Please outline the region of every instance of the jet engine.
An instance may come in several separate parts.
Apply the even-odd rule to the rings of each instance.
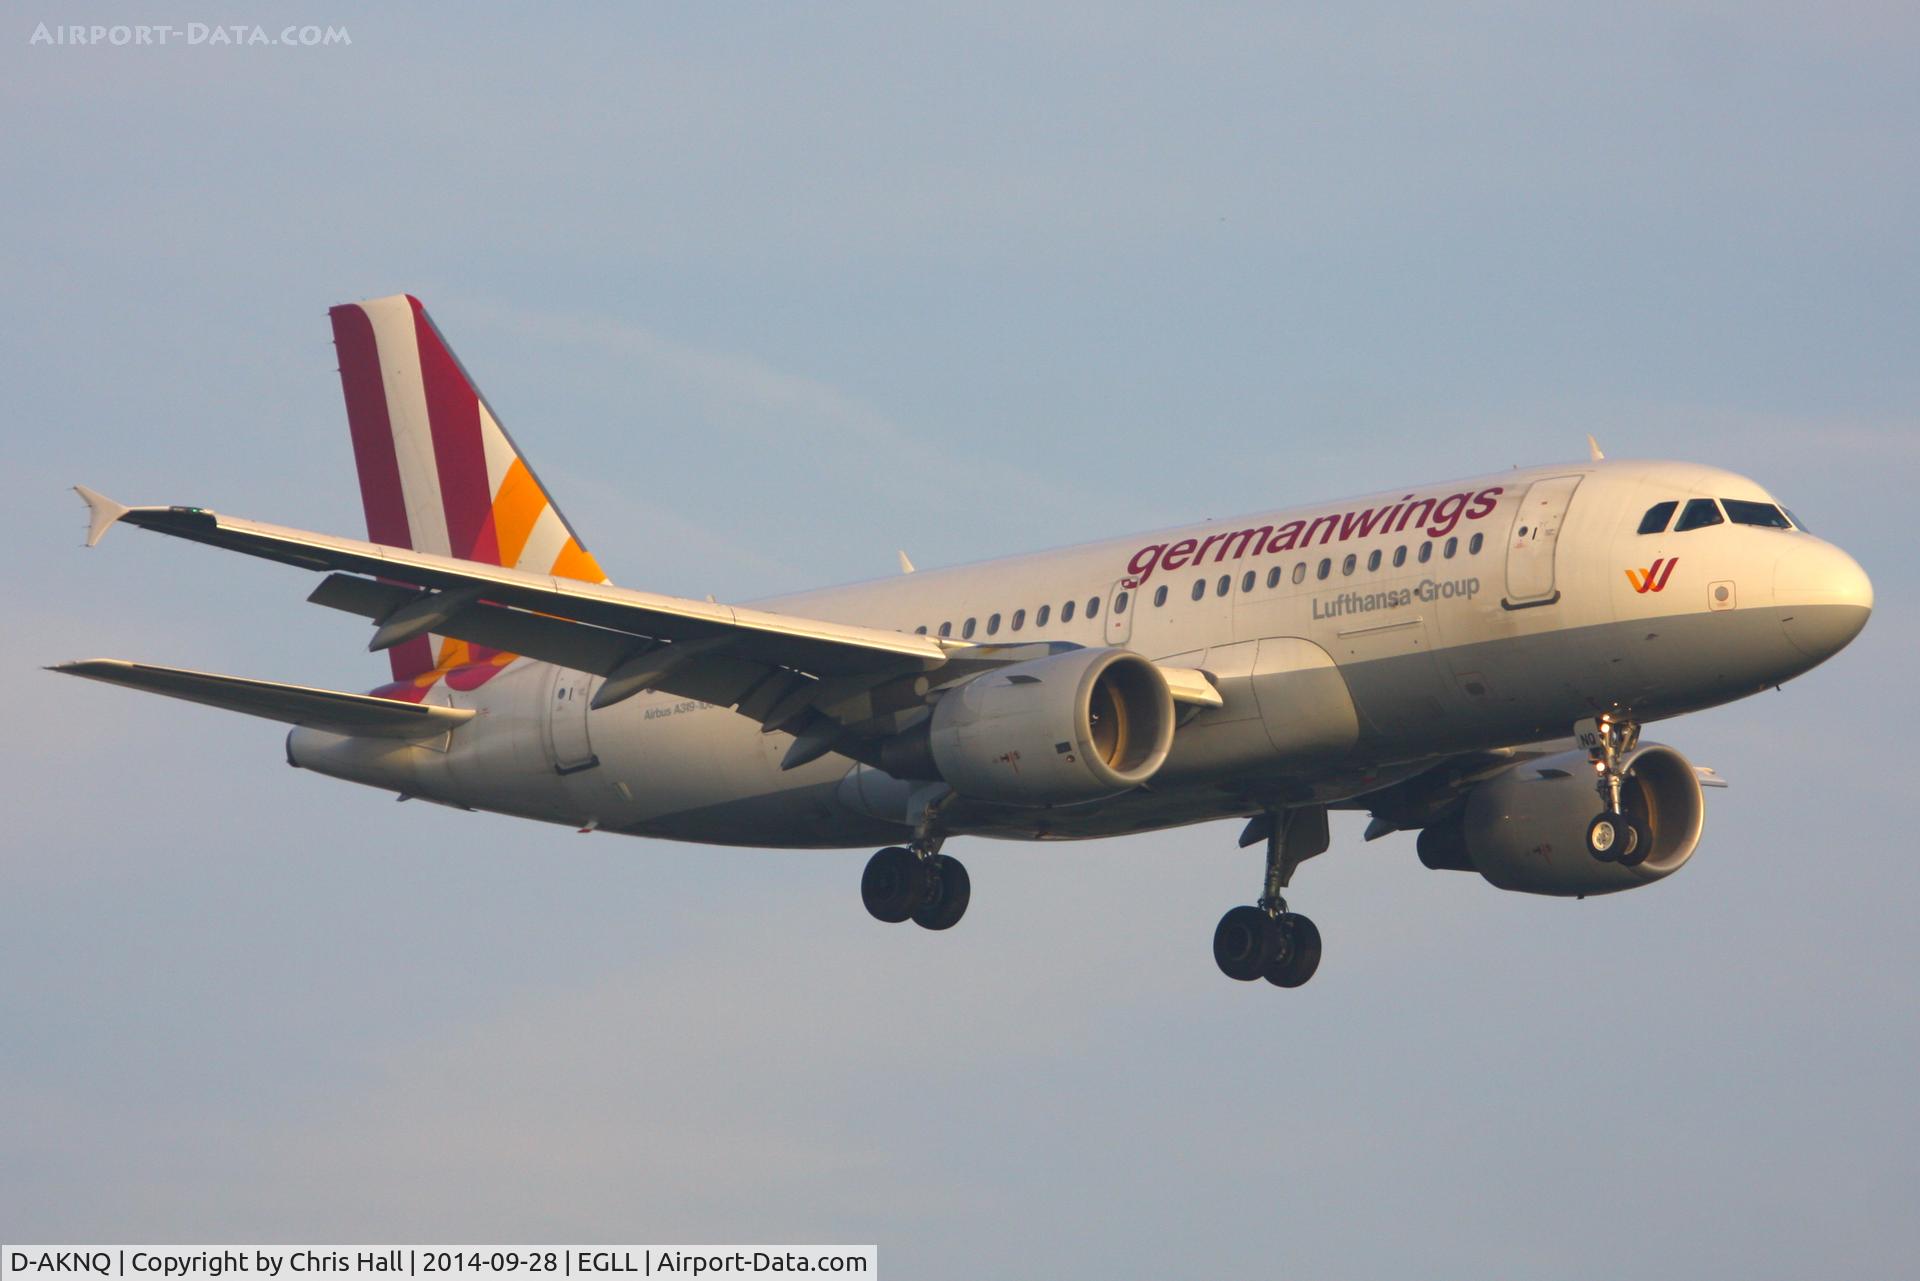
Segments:
[[[1705,819],[1702,792],[1694,767],[1674,748],[1647,743],[1625,759],[1622,797],[1624,812],[1643,823],[1652,841],[1650,853],[1638,864],[1597,861],[1587,850],[1585,836],[1590,821],[1603,810],[1592,765],[1585,751],[1571,751],[1518,764],[1474,786],[1456,813],[1422,831],[1417,844],[1421,860],[1428,868],[1476,871],[1497,888],[1545,895],[1582,896],[1632,889],[1668,876],[1689,861],[1699,841]]]
[[[1166,680],[1151,662],[1128,650],[1086,647],[989,671],[942,695],[921,738],[890,746],[886,767],[898,777],[939,777],[964,796],[1009,805],[1048,806],[1088,801],[1122,793],[1151,779],[1169,755],[1175,726],[1175,708]]]

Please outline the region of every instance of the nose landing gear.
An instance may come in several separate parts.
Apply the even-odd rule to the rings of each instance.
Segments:
[[[1300,987],[1317,971],[1322,948],[1319,930],[1308,917],[1290,912],[1282,894],[1299,862],[1326,849],[1324,809],[1274,811],[1265,816],[1266,862],[1265,891],[1257,905],[1229,909],[1216,928],[1213,945],[1216,964],[1228,977],[1245,983],[1261,978],[1278,987]],[[1304,830],[1306,821],[1318,820],[1318,832]],[[1256,819],[1250,833],[1263,821]]]
[[[1640,726],[1631,720],[1618,718],[1612,713],[1604,713],[1594,720],[1581,722],[1575,729],[1576,737],[1587,746],[1597,775],[1597,784],[1604,810],[1590,822],[1586,835],[1588,852],[1596,861],[1638,866],[1652,851],[1652,836],[1646,822],[1626,812],[1622,800],[1624,777],[1620,764],[1637,746]]]

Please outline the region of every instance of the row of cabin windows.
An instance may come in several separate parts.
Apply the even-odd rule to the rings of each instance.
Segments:
[[[1419,565],[1429,563],[1435,555],[1434,541],[1421,542],[1413,557]],[[1440,558],[1450,559],[1459,554],[1461,539],[1449,536],[1440,547]],[[1222,574],[1215,580],[1214,593],[1224,598],[1232,590],[1233,574]],[[1240,591],[1252,593],[1260,579],[1256,571],[1248,570],[1240,575]],[[1269,590],[1279,587],[1285,570],[1276,564],[1267,571],[1264,582]],[[1351,577],[1359,567],[1358,554],[1350,553],[1341,561],[1340,574]],[[1326,580],[1333,574],[1333,558],[1322,558],[1314,571],[1316,580]],[[1390,562],[1395,569],[1405,565],[1410,554],[1407,544],[1395,547]],[[1367,555],[1366,568],[1369,573],[1380,570],[1385,552],[1376,548]],[[1310,569],[1307,561],[1294,564],[1290,580],[1297,585],[1304,582]],[[1027,610],[1017,608],[1010,617],[1011,631],[1020,632],[1027,622]],[[1077,602],[1069,600],[1060,607],[1059,618],[1062,625],[1074,620]],[[1052,607],[1042,604],[1033,616],[1035,628],[1047,627]],[[1484,535],[1476,532],[1466,543],[1467,555],[1477,555],[1484,547]],[[1209,580],[1200,577],[1193,582],[1190,599],[1198,601],[1205,597]],[[998,635],[1003,619],[999,612],[987,617],[985,635]],[[1125,613],[1131,594],[1122,589],[1114,598],[1113,613]],[[1098,616],[1101,598],[1094,596],[1085,601],[1085,617],[1090,621]],[[971,639],[977,630],[977,619],[969,617],[960,626],[961,639]],[[1169,587],[1162,585],[1154,592],[1153,603],[1157,608],[1166,605]],[[936,634],[949,638],[953,633],[953,623],[943,621]],[[915,634],[928,635],[928,626],[917,626]]]
[[[1663,501],[1650,507],[1639,524],[1638,533],[1643,535],[1667,532],[1670,522],[1675,533],[1722,524],[1727,521],[1737,524],[1780,529],[1805,528],[1774,504],[1748,500],[1696,498],[1686,502],[1677,522],[1672,520],[1679,505],[1678,500]]]
[[[1070,599],[1060,606],[1059,619],[1062,624],[1071,623],[1075,617],[1079,602]],[[1046,628],[1051,618],[1053,608],[1049,605],[1042,605],[1033,614],[1033,623],[1036,628]],[[1010,628],[1014,632],[1022,631],[1027,622],[1028,616],[1026,609],[1015,609],[1011,615]],[[1098,617],[1101,603],[1099,596],[1088,597],[1084,607],[1084,618],[1091,620]],[[985,635],[997,635],[1004,619],[1000,613],[993,613],[986,620]],[[970,617],[963,622],[960,629],[961,638],[970,639],[976,634],[978,619]],[[1115,612],[1125,612],[1128,593],[1121,592],[1115,601]],[[943,622],[936,633],[943,638],[953,636],[953,623]],[[915,629],[915,634],[926,635],[930,629],[923,624]]]
[[[1320,559],[1313,572],[1317,581],[1327,579],[1333,574],[1334,563],[1331,557]],[[1435,553],[1435,544],[1431,540],[1421,543],[1414,558],[1420,564],[1430,563]],[[1460,548],[1460,538],[1451,536],[1442,544],[1440,553],[1443,559],[1455,558]],[[1352,576],[1359,568],[1358,554],[1350,553],[1340,562],[1341,576]],[[1232,575],[1221,575],[1212,583],[1215,596],[1226,596],[1232,589]],[[1365,564],[1367,572],[1377,572],[1383,563],[1384,551],[1375,549],[1368,554]],[[1252,592],[1259,580],[1255,571],[1248,570],[1240,576],[1240,590],[1244,593]],[[1283,576],[1283,566],[1274,566],[1266,573],[1265,584],[1268,589],[1278,588]],[[1208,592],[1208,579],[1202,578],[1194,580],[1190,592],[1191,600],[1200,601]],[[1398,569],[1407,563],[1409,552],[1407,544],[1394,548],[1391,560],[1392,566]],[[1290,580],[1297,585],[1303,583],[1309,571],[1308,562],[1298,562],[1293,567]],[[1467,555],[1478,555],[1484,544],[1484,535],[1476,533],[1467,541]],[[1154,601],[1155,606],[1164,606],[1168,596],[1168,588],[1164,585],[1155,590]]]

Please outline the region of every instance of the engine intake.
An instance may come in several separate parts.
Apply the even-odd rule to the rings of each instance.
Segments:
[[[1084,802],[1122,793],[1151,779],[1168,757],[1175,725],[1174,705],[1166,680],[1152,663],[1129,650],[1091,648],[1070,651],[988,672],[945,694],[936,704],[928,728],[927,748],[938,776],[963,795],[1006,804],[1044,806]]]
[[[1695,769],[1679,752],[1661,744],[1647,744],[1625,760],[1621,803],[1627,812],[1645,824],[1654,843],[1650,855],[1636,866],[1596,861],[1586,850],[1586,826],[1603,808],[1587,753],[1577,750],[1519,764],[1472,788],[1457,815],[1422,831],[1417,844],[1421,861],[1430,868],[1476,871],[1497,888],[1547,895],[1582,896],[1636,888],[1673,874],[1691,858],[1704,828],[1704,802]]]

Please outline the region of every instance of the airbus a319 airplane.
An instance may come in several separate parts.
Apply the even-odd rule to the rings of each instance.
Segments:
[[[289,764],[415,798],[610,832],[708,843],[804,849],[883,845],[866,866],[860,893],[874,918],[942,931],[960,921],[971,895],[966,869],[943,848],[954,835],[1043,840],[1115,836],[1227,818],[1248,819],[1239,844],[1265,848],[1265,878],[1256,903],[1230,909],[1214,931],[1214,959],[1230,978],[1294,987],[1312,977],[1322,953],[1318,929],[1283,898],[1298,863],[1328,849],[1328,809],[1369,811],[1367,838],[1413,829],[1426,867],[1476,872],[1500,889],[1575,897],[1638,888],[1679,871],[1700,844],[1709,771],[1639,736],[1642,725],[1746,697],[1807,671],[1847,646],[1870,616],[1872,586],[1854,559],[1811,533],[1756,482],[1707,465],[1603,460],[1515,470],[734,606],[614,586],[563,516],[416,299],[403,295],[333,308],[331,316],[367,527],[365,541],[259,523],[191,506],[126,507],[86,488],[91,546],[117,521],[325,574],[309,600],[371,619],[394,679],[364,695],[105,659],[61,664],[62,671],[291,723]]]

